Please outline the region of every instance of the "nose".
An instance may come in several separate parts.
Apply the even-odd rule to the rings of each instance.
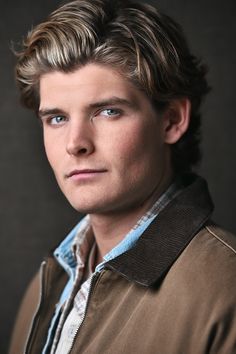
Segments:
[[[89,126],[89,122],[83,124],[78,121],[74,121],[76,122],[71,122],[68,132],[66,148],[68,154],[76,156],[81,155],[87,155],[91,154],[94,150],[94,145],[93,138],[92,127]]]

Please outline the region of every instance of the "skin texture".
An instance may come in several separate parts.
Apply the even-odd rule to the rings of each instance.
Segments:
[[[168,111],[161,114],[155,111],[145,94],[140,91],[121,74],[112,68],[95,64],[88,64],[72,73],[52,72],[43,75],[40,79],[40,102],[39,115],[43,124],[44,140],[46,153],[59,185],[62,191],[73,207],[80,212],[90,214],[93,229],[97,242],[100,254],[104,254],[117,244],[141,216],[153,203],[168,186],[172,177],[170,158],[170,144],[175,143],[187,128],[188,123],[189,107],[185,100],[173,102]]]

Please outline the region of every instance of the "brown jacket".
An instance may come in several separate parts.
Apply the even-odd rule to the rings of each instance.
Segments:
[[[236,353],[236,242],[235,237],[212,224],[208,220],[212,210],[212,206],[205,181],[197,177],[184,191],[167,206],[144,233],[134,248],[107,263],[106,267],[94,280],[84,321],[75,339],[71,354],[79,353],[88,354],[230,354]],[[41,354],[54,307],[67,280],[64,272],[51,256],[42,266],[41,276],[34,279],[23,302],[14,331],[10,354],[23,354],[26,343],[26,354]],[[38,306],[39,294],[41,286],[41,298]],[[36,316],[31,324],[32,317],[36,310]],[[30,335],[26,341],[28,331]]]

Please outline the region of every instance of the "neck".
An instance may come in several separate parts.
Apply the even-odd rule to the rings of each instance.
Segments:
[[[111,213],[97,214],[90,214],[91,224],[96,241],[97,245],[97,262],[102,261],[103,256],[106,254],[123,240],[126,235],[143,215],[145,214],[158,199],[165,190],[167,189],[171,182],[171,178],[170,178],[164,182],[158,184],[158,188],[156,187],[154,191],[147,198],[143,200],[131,207],[121,211]]]

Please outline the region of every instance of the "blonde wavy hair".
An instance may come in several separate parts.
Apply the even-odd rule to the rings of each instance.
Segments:
[[[188,170],[200,160],[199,142],[200,118],[199,110],[204,95],[210,90],[205,77],[206,68],[196,57],[191,54],[181,27],[172,19],[166,15],[161,13],[151,5],[125,0],[76,0],[60,7],[49,16],[47,20],[31,30],[25,39],[21,50],[17,52],[16,79],[20,90],[22,103],[27,107],[37,112],[40,98],[38,88],[41,75],[53,71],[71,72],[90,62],[111,66],[120,71],[140,89],[145,92],[157,109],[165,109],[171,100],[182,97],[190,98],[192,108],[191,113],[190,126],[187,132],[172,148],[172,160],[176,170]]]

